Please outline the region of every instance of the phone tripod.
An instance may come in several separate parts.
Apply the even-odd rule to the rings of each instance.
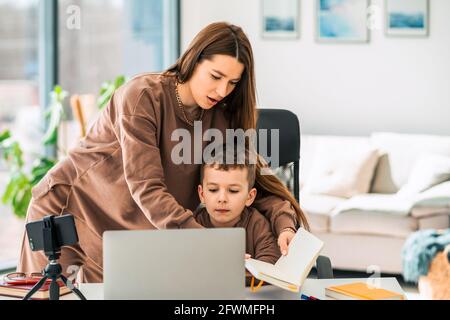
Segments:
[[[60,286],[57,279],[61,279],[66,287],[67,287],[82,300],[87,300],[84,296],[73,284],[73,283],[62,274],[62,268],[58,261],[60,256],[61,248],[57,246],[58,242],[53,221],[54,217],[52,216],[48,216],[43,219],[44,223],[43,235],[44,251],[49,260],[49,264],[45,268],[43,272],[43,277],[30,291],[24,298],[23,300],[30,300],[33,295],[45,284],[48,279],[51,279],[49,291],[50,295],[49,300],[59,300],[60,296]]]

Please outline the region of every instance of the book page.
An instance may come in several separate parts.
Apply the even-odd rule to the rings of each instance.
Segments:
[[[274,265],[261,261],[253,259],[247,259],[245,263],[246,268],[256,277],[258,278],[262,275],[267,275],[273,278],[275,278],[281,280],[285,282],[289,282],[286,276],[286,275],[279,271],[279,269]]]
[[[299,286],[310,271],[314,264],[323,246],[323,242],[301,227],[289,245],[288,256],[283,256],[276,262],[275,266],[279,274],[283,274],[285,279],[290,282]]]

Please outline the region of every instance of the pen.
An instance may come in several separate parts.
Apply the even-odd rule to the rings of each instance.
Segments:
[[[302,294],[301,295],[301,299],[304,300],[311,300],[309,301],[314,300],[321,300],[313,296],[309,296]]]

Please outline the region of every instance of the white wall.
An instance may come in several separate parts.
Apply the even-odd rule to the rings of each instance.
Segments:
[[[226,21],[242,26],[252,42],[256,63],[258,98],[260,106],[293,110],[301,119],[303,133],[313,134],[366,135],[374,131],[390,131],[411,133],[450,134],[450,0],[430,0],[430,35],[425,38],[387,38],[383,30],[371,32],[371,41],[366,44],[320,44],[315,41],[314,0],[301,0],[301,35],[299,39],[286,41],[262,39],[260,29],[260,0],[182,0],[182,22],[181,47],[183,51],[198,31],[211,22]],[[372,4],[384,7],[384,0],[372,0]]]

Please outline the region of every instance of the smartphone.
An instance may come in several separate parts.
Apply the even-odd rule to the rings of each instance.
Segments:
[[[73,215],[67,215],[60,216],[53,218],[54,231],[56,235],[56,244],[58,248],[65,246],[74,245],[78,243],[78,237],[77,233],[74,219]],[[43,220],[33,222],[26,224],[26,229],[30,247],[34,251],[39,251],[44,250],[44,242],[43,238],[44,222]]]

